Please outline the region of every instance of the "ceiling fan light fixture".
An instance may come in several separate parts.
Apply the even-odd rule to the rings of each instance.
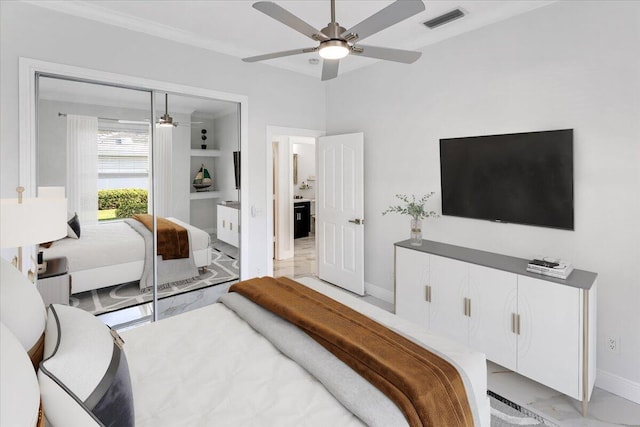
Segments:
[[[170,115],[166,114],[165,114],[158,120],[157,125],[159,127],[172,127],[174,126],[173,119]]]
[[[327,59],[334,60],[341,59],[347,56],[350,51],[350,47],[346,41],[333,39],[322,42],[319,48],[319,54],[322,58]]]

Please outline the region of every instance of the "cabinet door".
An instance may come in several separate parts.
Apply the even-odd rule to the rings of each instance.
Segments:
[[[426,300],[426,287],[429,283],[429,255],[425,253],[400,247],[396,247],[396,257],[395,310],[395,314],[401,317],[425,327],[428,327],[428,316],[429,304]]]
[[[513,332],[511,327],[512,315],[517,313],[517,275],[515,274],[476,265],[469,265],[469,298],[471,299],[470,310],[469,346],[474,349],[485,353],[488,359],[509,369],[516,370],[516,357],[517,335]]]
[[[217,222],[216,231],[217,239],[222,241],[226,241],[225,236],[225,230],[226,222],[224,218],[224,207],[219,205],[217,207]]]
[[[431,302],[429,316],[429,329],[433,332],[453,339],[468,346],[468,318],[465,314],[465,299],[467,295],[469,264],[459,261],[430,254],[430,265],[429,269],[431,289]]]
[[[227,242],[233,246],[238,247],[239,243],[239,232],[238,228],[239,220],[239,210],[232,208],[225,208],[226,212],[225,217],[228,223],[228,238]]]
[[[520,335],[518,339],[518,372],[532,379],[577,399],[581,399],[579,386],[580,372],[580,342],[581,338],[580,303],[580,293],[579,289],[525,276],[518,276],[518,311],[520,315]]]

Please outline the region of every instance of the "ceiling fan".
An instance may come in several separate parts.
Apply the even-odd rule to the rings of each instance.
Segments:
[[[374,34],[425,10],[423,0],[397,0],[391,4],[348,30],[338,24],[335,19],[335,0],[331,0],[331,22],[320,31],[273,2],[261,1],[253,4],[254,8],[314,40],[320,43],[315,47],[284,51],[244,58],[244,62],[254,62],[306,53],[317,52],[323,58],[322,81],[335,78],[338,74],[339,60],[350,54],[366,57],[405,63],[413,63],[422,56],[420,52],[356,44]]]
[[[168,95],[169,94],[165,93],[165,113],[160,117],[156,123],[157,127],[176,127],[181,125],[186,126],[190,126],[196,124],[200,124],[204,122],[192,122],[188,123],[180,122],[175,122],[172,116],[169,115],[168,110]]]

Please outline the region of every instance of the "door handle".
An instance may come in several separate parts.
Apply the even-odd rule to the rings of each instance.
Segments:
[[[360,219],[356,218],[358,219],[348,220],[349,223],[357,224],[356,225],[364,224],[364,220],[362,219]]]

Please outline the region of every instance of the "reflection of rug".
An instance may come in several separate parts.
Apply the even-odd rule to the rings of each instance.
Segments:
[[[491,414],[491,427],[529,426],[555,426],[557,425],[528,410],[512,402],[505,398],[490,391],[487,392],[490,398]]]
[[[149,292],[140,293],[138,281],[105,288],[93,290],[71,295],[70,304],[96,315],[140,304],[151,301],[153,295]],[[213,261],[206,271],[197,278],[186,283],[172,284],[159,291],[157,298],[161,299],[186,292],[207,287],[237,279],[239,275],[238,260],[231,258],[224,254],[213,250],[212,255]]]

